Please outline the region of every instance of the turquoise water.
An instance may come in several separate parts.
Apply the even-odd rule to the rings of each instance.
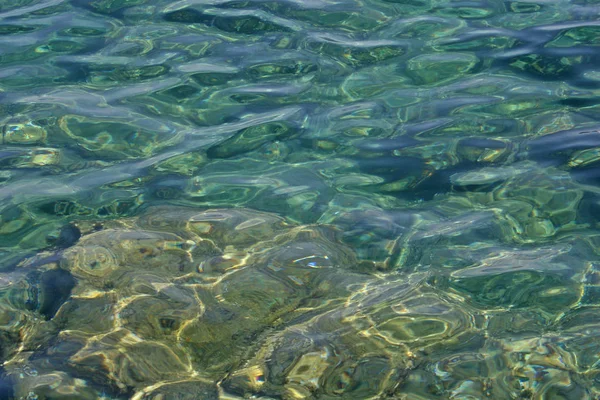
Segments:
[[[598,1],[311,0],[307,1],[0,0],[0,399],[600,399],[600,26]]]

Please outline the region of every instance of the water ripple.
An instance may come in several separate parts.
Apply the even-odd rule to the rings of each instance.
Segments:
[[[585,0],[571,2],[386,0],[343,1],[193,0],[13,0],[0,6],[0,398],[61,397],[67,392],[78,398],[346,398],[597,398],[597,329],[600,269],[597,215],[600,211],[599,40],[598,5]]]

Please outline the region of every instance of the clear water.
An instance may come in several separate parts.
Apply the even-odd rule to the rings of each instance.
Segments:
[[[551,1],[343,0],[278,1],[162,0],[0,0],[0,121],[0,398],[26,399],[482,399],[596,399],[600,397],[600,52],[600,4],[595,0]]]

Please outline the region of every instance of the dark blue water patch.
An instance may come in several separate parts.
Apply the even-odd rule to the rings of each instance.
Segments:
[[[582,75],[579,75],[579,76],[571,81],[572,86],[576,87],[585,88],[589,90],[595,90],[600,89],[600,81],[595,79],[589,79]]]
[[[0,25],[0,36],[18,34],[34,31],[37,27],[29,26],[25,26],[13,24],[9,25],[7,24],[4,24]]]
[[[496,57],[493,64],[493,68],[508,68],[520,75],[546,81],[564,81],[574,86],[584,87],[590,85],[594,86],[598,83],[584,77],[582,74],[588,70],[590,65],[598,65],[600,62],[600,57],[597,53],[597,48],[593,48],[588,46],[582,46],[565,49],[539,49],[542,44],[533,45],[529,44],[527,45],[533,47],[532,51],[527,51],[523,50],[521,55],[504,58],[505,57]]]
[[[488,193],[493,192],[498,186],[502,184],[502,180],[489,183],[485,184],[467,185],[452,185],[452,190],[455,192],[464,192],[475,193],[473,192]]]
[[[586,191],[580,201],[578,208],[578,212],[577,219],[582,223],[588,223],[592,221],[596,223],[600,221],[600,194],[590,192]],[[583,183],[600,185],[600,168],[597,168],[595,176],[596,182],[584,179],[576,173],[572,175]]]
[[[186,85],[181,85],[160,91],[156,93],[157,97],[164,96],[168,98],[172,101],[181,102],[189,99],[193,97],[199,93],[201,89],[197,87],[190,85],[184,84]]]
[[[596,162],[596,163],[586,166],[570,170],[572,177],[577,181],[581,183],[595,186],[600,187],[600,162]]]
[[[507,144],[501,141],[492,139],[475,137],[471,137],[469,138],[461,139],[459,145],[465,147],[472,147],[482,149],[499,149],[506,148]]]
[[[67,248],[72,246],[80,239],[81,235],[81,231],[76,225],[72,224],[67,224],[61,228],[58,236],[54,244],[57,248],[62,249]]]
[[[424,160],[416,157],[404,157],[381,156],[374,158],[370,158],[357,160],[356,162],[361,171],[368,174],[378,176],[384,179],[384,183],[388,183],[409,178],[413,178],[415,183],[411,185],[405,190],[392,193],[399,198],[411,200],[430,200],[437,194],[449,191],[452,187],[451,176],[457,173],[466,172],[478,167],[479,164],[467,161],[459,163],[449,168],[436,171],[430,169]]]
[[[70,1],[73,6],[82,8],[99,14],[108,15],[114,18],[122,19],[125,15],[125,11],[129,8],[139,5],[145,2],[147,0],[134,0],[128,5],[129,1],[99,1],[77,0],[72,0]]]
[[[296,127],[288,123],[280,122],[273,122],[249,127],[237,132],[230,138],[207,149],[206,155],[212,159],[224,159],[242,155],[258,148],[265,144],[277,141],[283,141],[300,134],[300,130]]]
[[[67,72],[66,76],[60,77],[56,80],[56,84],[66,83],[73,84],[89,82],[92,75],[92,70],[89,65],[79,62],[72,60],[58,60],[54,62],[56,66],[61,68]]]
[[[430,177],[420,182],[412,191],[402,195],[402,197],[413,200],[425,200],[427,201],[433,199],[437,194],[450,192],[453,187],[451,180],[451,177],[456,174],[471,171],[479,168],[482,166],[475,162],[464,161],[445,169],[434,171]]]
[[[362,172],[372,175],[380,176],[387,182],[391,182],[410,176],[421,176],[425,167],[425,163],[422,159],[415,157],[404,157],[382,156],[380,157],[360,159],[356,160],[357,165]]]
[[[415,139],[415,135],[425,134],[428,132],[441,128],[450,124],[452,120],[448,118],[441,118],[419,123],[409,124],[405,124],[397,128],[397,131],[402,133],[390,138],[376,139],[371,138],[362,140],[357,140],[352,144],[358,148],[365,151],[380,152],[386,152],[416,146],[423,143],[422,141]]]
[[[14,398],[14,394],[13,385],[10,379],[6,374],[6,372],[0,361],[0,400],[10,400]],[[0,354],[2,354],[2,346],[0,343]]]
[[[210,27],[214,27],[226,32],[245,34],[262,34],[268,32],[285,32],[290,30],[286,27],[282,26],[270,21],[262,19],[253,15],[247,15],[225,16],[208,14],[191,8],[187,8],[165,14],[164,19],[169,22],[173,22],[191,24],[202,24]]]
[[[4,169],[5,168],[10,168],[14,163],[18,161],[21,156],[27,154],[27,149],[19,148],[12,149],[0,149],[0,168]]]
[[[587,149],[596,147],[600,147],[600,125],[596,125],[587,127],[561,131],[529,140],[525,142],[528,157],[544,165],[563,165],[568,161],[569,157],[574,151]]]
[[[570,97],[568,98],[562,99],[558,101],[559,104],[577,108],[584,107],[591,107],[595,106],[600,105],[600,97],[586,97],[582,98],[576,97]]]
[[[60,307],[69,297],[76,283],[74,278],[68,271],[60,269],[52,269],[41,273],[34,271],[27,275],[27,281],[30,285],[28,298],[25,307],[31,311],[37,311],[47,320],[52,319]]]

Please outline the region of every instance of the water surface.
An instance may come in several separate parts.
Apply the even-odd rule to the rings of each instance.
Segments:
[[[598,1],[313,0],[309,1],[14,0],[0,2],[0,398],[35,399],[261,398],[266,399],[597,399],[600,395],[600,233],[597,216],[600,211],[600,26]]]

